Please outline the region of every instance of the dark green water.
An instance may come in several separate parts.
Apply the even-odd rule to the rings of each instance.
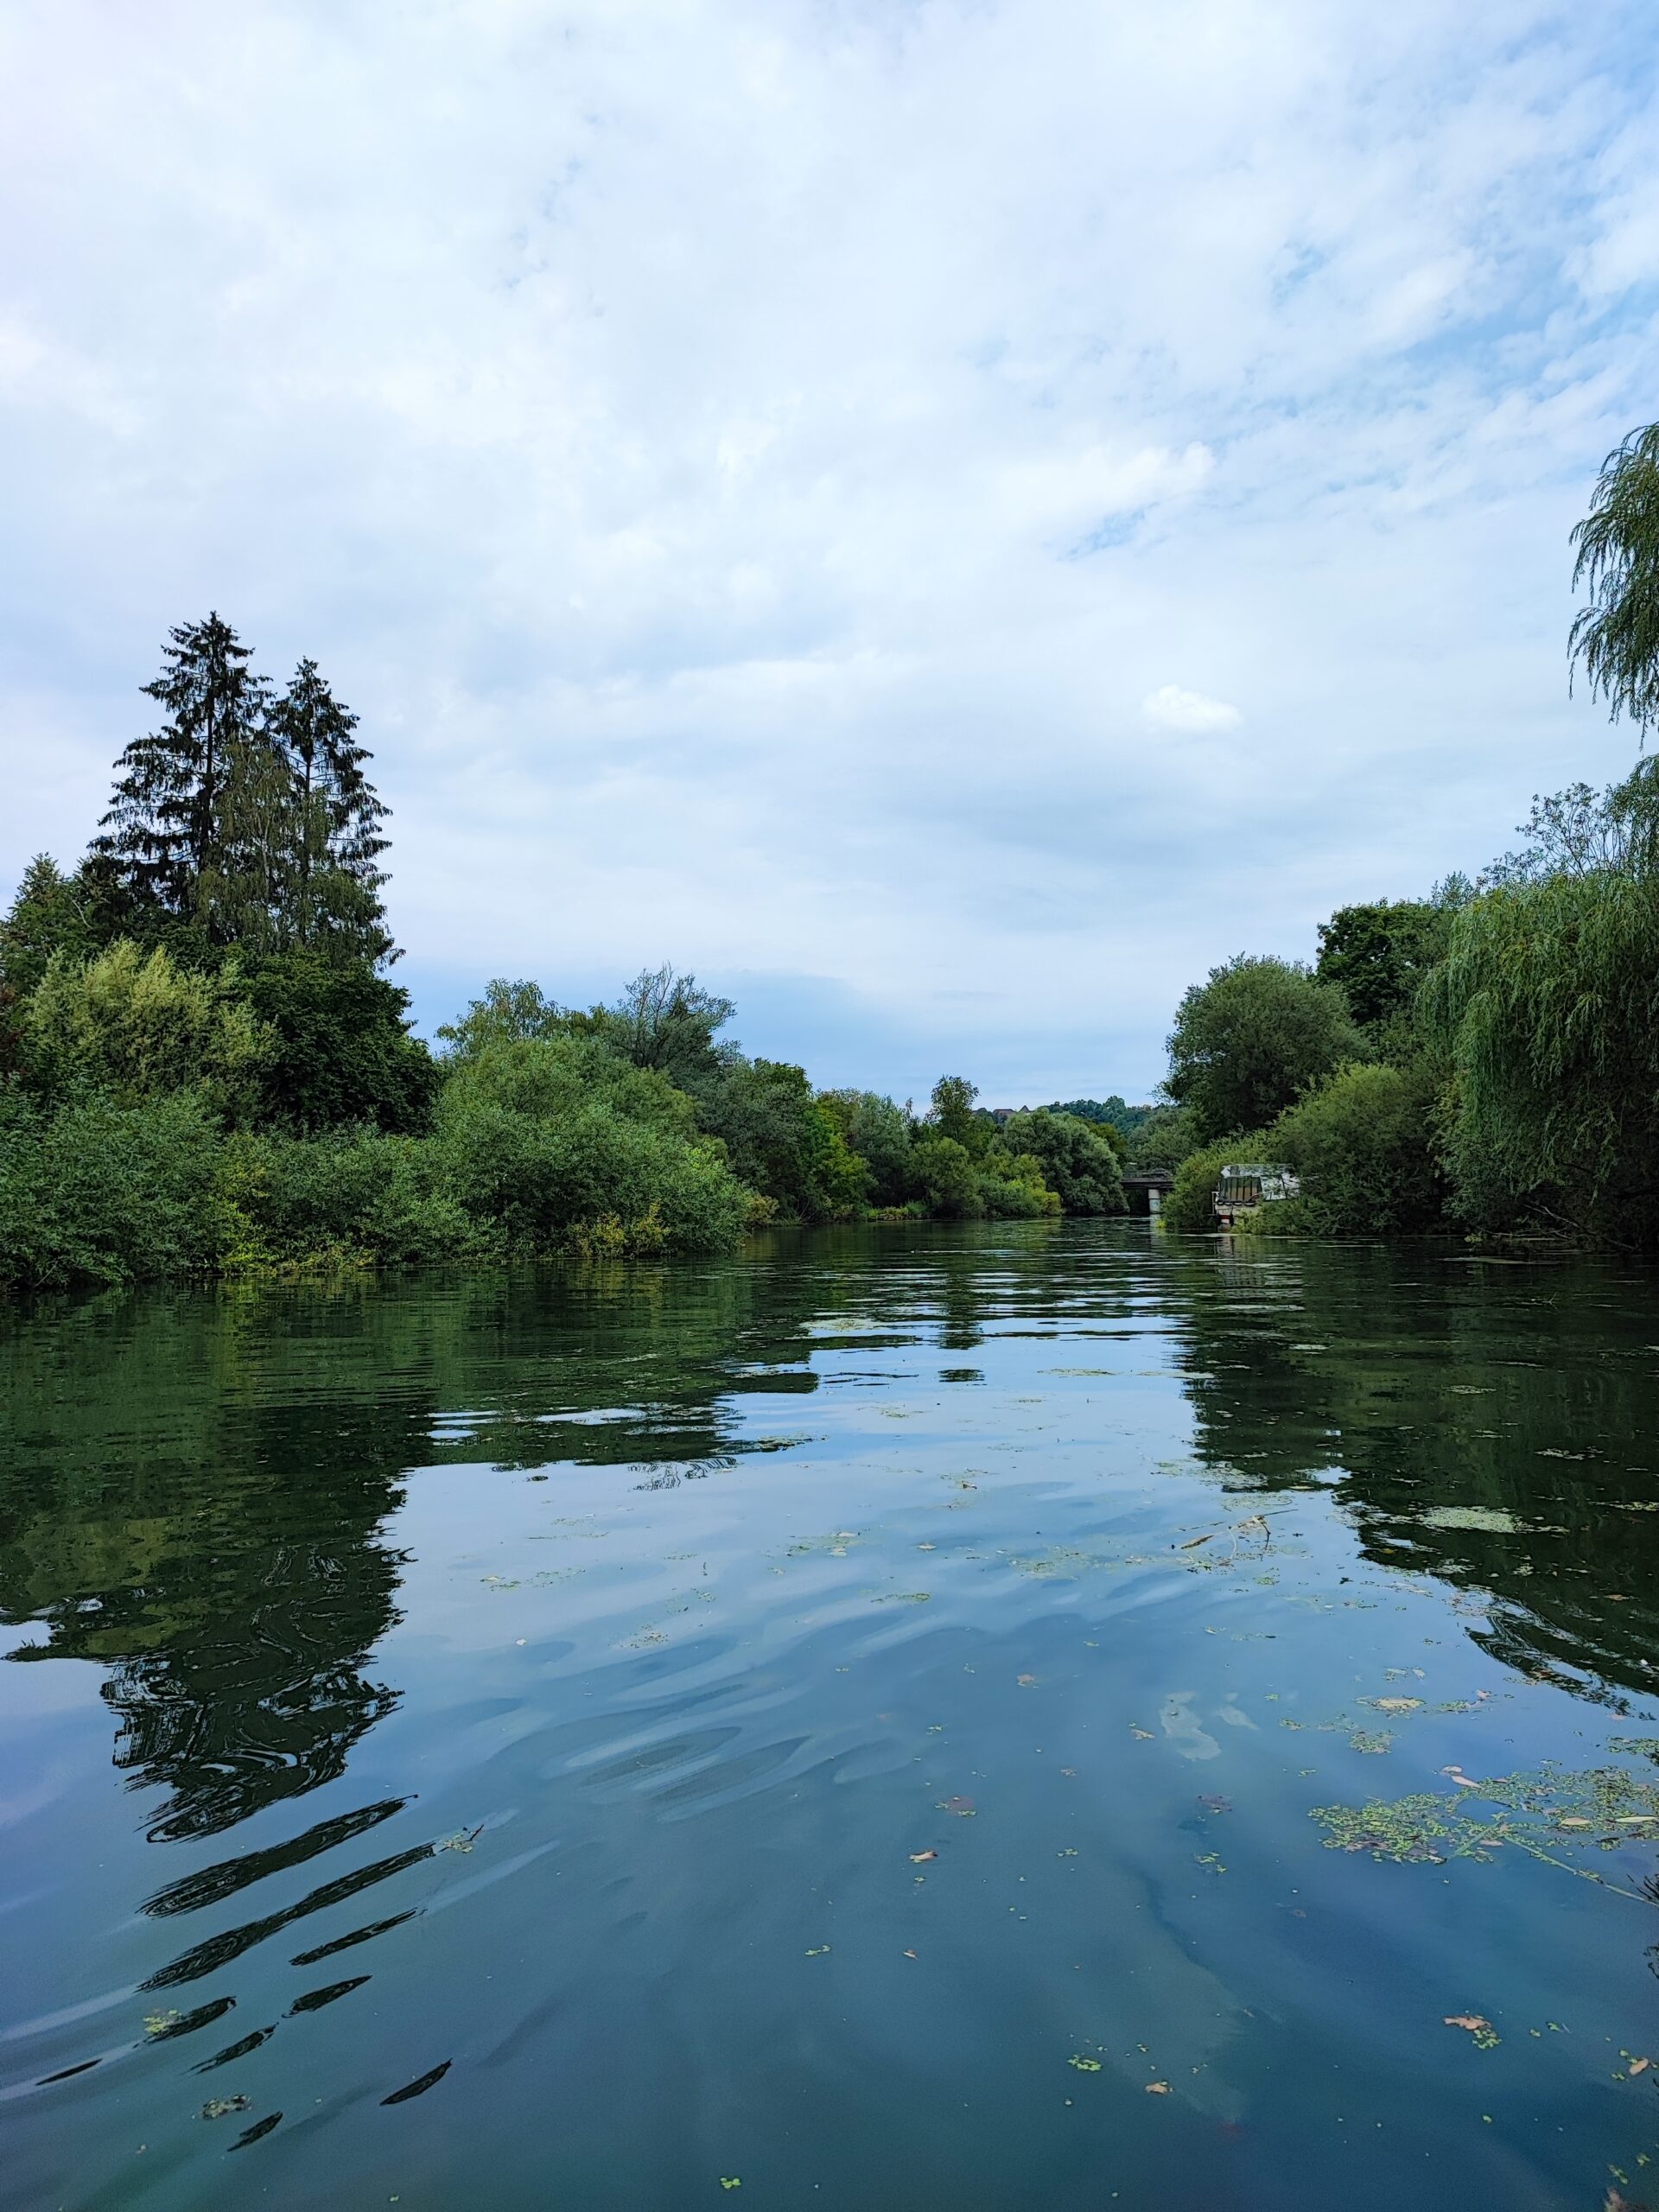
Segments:
[[[651,2212],[714,2203],[861,2212],[1568,2208],[1659,2196],[1659,1287],[1619,1271],[1362,1250],[1173,1246],[1145,1229],[1032,1226],[822,1234],[708,1268],[150,1294],[0,1317],[0,2202],[10,2208],[404,2207],[404,2212]],[[1313,1812],[1417,1795],[1431,1802],[1335,1829]]]

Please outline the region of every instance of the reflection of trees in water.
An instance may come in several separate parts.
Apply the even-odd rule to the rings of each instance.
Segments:
[[[103,1299],[16,1325],[0,1341],[0,1388],[15,1418],[0,1444],[0,1616],[45,1629],[33,1650],[101,1662],[118,1724],[115,1758],[136,1783],[166,1791],[157,1835],[210,1834],[340,1775],[354,1745],[397,1700],[372,1657],[395,1618],[400,1560],[382,1533],[408,1469],[442,1462],[617,1465],[658,1489],[698,1478],[799,1431],[797,1400],[863,1363],[815,1372],[823,1347],[869,1355],[925,1343],[949,1355],[1002,1333],[1167,1334],[1192,1408],[1198,1455],[1238,1488],[1334,1486],[1370,1556],[1495,1593],[1483,1641],[1510,1665],[1649,1689],[1658,1529],[1643,1510],[1654,1487],[1653,1297],[1599,1269],[1471,1269],[1439,1254],[1102,1240],[1055,1224],[999,1230],[822,1233],[735,1262]],[[1435,1526],[1424,1514],[1450,1510],[1489,1525]]]
[[[0,1614],[48,1629],[17,1656],[86,1656],[110,1669],[103,1693],[118,1718],[114,1758],[136,1783],[168,1792],[151,1833],[159,1838],[208,1834],[340,1775],[355,1743],[396,1700],[367,1671],[370,1651],[394,1619],[398,1560],[376,1534],[399,1495],[394,1484],[429,1427],[425,1404],[371,1408],[334,1398],[320,1308],[209,1296],[97,1302],[26,1328],[5,1347],[9,1395],[30,1409],[0,1459]]]
[[[1242,1488],[1329,1487],[1353,1516],[1366,1556],[1392,1567],[1423,1570],[1491,1594],[1490,1624],[1471,1632],[1503,1662],[1604,1702],[1659,1692],[1659,1399],[1650,1343],[1659,1322],[1652,1286],[1597,1267],[1484,1268],[1438,1254],[1301,1248],[1259,1253],[1223,1247],[1211,1291],[1196,1287],[1187,1304],[1185,1358],[1201,1456]]]

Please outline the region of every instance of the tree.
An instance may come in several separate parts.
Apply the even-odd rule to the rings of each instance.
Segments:
[[[1120,1094],[1114,1094],[1103,1101],[1080,1098],[1068,1102],[1052,1102],[1045,1110],[1056,1115],[1065,1115],[1084,1122],[1116,1129],[1126,1140],[1154,1109],[1149,1105],[1128,1105]]]
[[[641,971],[611,1007],[594,1009],[594,1022],[619,1050],[637,1066],[659,1070],[684,1088],[715,1075],[738,1052],[734,1045],[714,1046],[714,1035],[731,1020],[736,1009],[731,1001],[701,989],[692,975],[678,975],[670,963],[656,969]]]
[[[1379,1027],[1408,1009],[1425,974],[1445,952],[1452,910],[1435,901],[1385,899],[1340,908],[1319,929],[1318,981],[1340,987],[1354,1020],[1370,1028]]]
[[[702,1127],[724,1142],[734,1172],[790,1217],[810,1221],[847,1219],[861,1212],[871,1179],[864,1162],[849,1149],[836,1112],[816,1098],[803,1069],[789,1064],[758,1059],[731,1065],[696,1094]]]
[[[1061,1209],[1067,1215],[1093,1216],[1123,1212],[1126,1207],[1116,1153],[1103,1129],[1071,1116],[1041,1109],[1016,1113],[1003,1125],[998,1141],[1011,1157],[1031,1157],[1039,1165],[1042,1182],[1058,1195]]]
[[[1529,819],[1520,829],[1528,843],[1494,861],[1482,873],[1481,887],[1541,882],[1558,876],[1586,876],[1602,870],[1637,874],[1659,869],[1659,761],[1649,759],[1640,761],[1629,776],[1599,793],[1582,780],[1548,798],[1535,795]]]
[[[214,612],[205,621],[173,627],[162,675],[143,689],[167,711],[161,729],[130,742],[117,762],[118,779],[93,850],[129,902],[182,918],[195,919],[201,878],[219,859],[222,798],[227,766],[237,748],[270,743],[264,731],[267,693],[249,666],[251,652]]]
[[[1190,1109],[1167,1103],[1154,1107],[1129,1139],[1126,1162],[1131,1173],[1173,1172],[1198,1145]]]
[[[1459,1211],[1479,1226],[1508,1228],[1527,1215],[1631,1243],[1659,1243],[1659,875],[1600,868],[1493,888],[1456,918],[1447,959],[1428,980],[1425,1011],[1431,1037],[1451,1064],[1449,1154]]]
[[[51,1095],[102,1090],[124,1105],[196,1088],[212,1109],[236,1120],[247,1117],[272,1039],[240,991],[235,969],[213,977],[177,967],[162,947],[148,950],[124,938],[89,961],[77,963],[62,949],[54,953],[28,1006],[26,1053],[39,1086]]]
[[[834,1117],[849,1149],[864,1163],[870,1179],[869,1198],[873,1204],[886,1207],[899,1206],[911,1197],[910,1166],[914,1128],[909,1114],[885,1096],[849,1089],[819,1093],[819,1105]]]
[[[1435,1072],[1421,1057],[1411,1066],[1357,1065],[1343,1067],[1288,1108],[1265,1137],[1266,1157],[1292,1164],[1301,1177],[1302,1196],[1294,1203],[1294,1224],[1300,1230],[1334,1236],[1389,1236],[1421,1233],[1444,1224],[1445,1188],[1433,1144]]]
[[[1171,1098],[1192,1109],[1195,1135],[1203,1142],[1236,1129],[1261,1128],[1292,1102],[1301,1090],[1344,1061],[1369,1056],[1339,988],[1313,977],[1304,966],[1276,958],[1242,956],[1211,970],[1205,983],[1191,987],[1183,997],[1168,1043],[1170,1071],[1166,1087]]]
[[[1570,635],[1571,666],[1585,670],[1592,698],[1605,697],[1614,721],[1627,714],[1643,733],[1659,717],[1659,423],[1635,430],[1604,460],[1588,514],[1571,533],[1577,553],[1572,582],[1588,585],[1589,602],[1574,618]]]
[[[982,1158],[995,1135],[995,1125],[989,1116],[976,1110],[974,1103],[979,1094],[976,1086],[962,1077],[942,1077],[933,1088],[929,1122],[940,1136],[961,1147],[973,1160]]]
[[[473,1058],[490,1044],[550,1039],[571,1033],[571,1019],[565,1010],[547,997],[535,981],[497,978],[486,984],[484,997],[470,1001],[467,1011],[454,1022],[440,1026],[436,1033],[446,1047],[445,1059],[454,1065]]]
[[[314,659],[302,659],[286,690],[270,709],[270,728],[285,758],[295,783],[294,938],[302,945],[329,931],[363,934],[368,956],[378,961],[391,950],[383,927],[379,893],[385,880],[378,862],[389,842],[383,830],[388,811],[365,772],[372,754],[355,739],[359,718],[336,699]]]
[[[245,957],[240,963],[240,986],[270,1035],[270,1047],[261,1076],[259,1119],[283,1128],[311,1133],[345,1123],[368,1123],[389,1132],[418,1134],[428,1127],[442,1076],[426,1046],[407,1030],[408,994],[362,960],[340,960],[315,946],[295,947],[263,957]]]

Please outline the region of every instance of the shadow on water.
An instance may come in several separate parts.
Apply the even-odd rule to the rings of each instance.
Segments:
[[[1621,1714],[1658,1691],[1659,1307],[1651,1285],[1589,1265],[1500,1267],[1454,1254],[1166,1243],[1144,1230],[1033,1226],[1012,1230],[780,1234],[730,1264],[239,1288],[97,1299],[0,1316],[0,1609],[17,1666],[92,1662],[115,1725],[111,1753],[153,1845],[199,1847],[181,1872],[143,1855],[118,1994],[181,1991],[228,1972],[295,1926],[375,1891],[374,1914],[292,1952],[292,1967],[367,1960],[465,1880],[478,1829],[433,1835],[416,1777],[377,1783],[369,1746],[410,1695],[384,1649],[404,1618],[416,1556],[405,1522],[421,1470],[483,1467],[543,1479],[549,1470],[613,1470],[640,1495],[719,1482],[756,1455],[797,1452],[814,1421],[926,1381],[941,1407],[972,1405],[1007,1342],[1033,1348],[1036,1376],[1106,1376],[1132,1359],[1179,1387],[1169,1453],[1224,1496],[1325,1497],[1344,1516],[1370,1566],[1475,1595],[1459,1631],[1516,1675]],[[372,1978],[367,1968],[301,1992],[194,2064],[223,2079],[276,2035],[346,2017]],[[99,1998],[42,2018],[24,2087],[67,2081],[116,2055],[81,2056]],[[725,1783],[739,1772],[736,1726],[696,1738],[683,1718],[664,1756],[694,1810],[698,1760],[721,1751]],[[231,1987],[184,2013],[159,2006],[138,2050],[200,2031],[248,1999]],[[438,2042],[429,2066],[378,2083],[368,2101],[397,2110],[443,2084],[454,2062]],[[622,1722],[563,1720],[570,1762],[612,1750]],[[226,1909],[238,1917],[156,1955],[154,1934]],[[594,1771],[591,1786],[632,1786],[655,1755],[642,1750]],[[38,2186],[58,2190],[73,2163],[61,2144],[39,2151]],[[222,2147],[251,2147],[277,2129],[282,2111],[256,2116]],[[316,2125],[285,2101],[279,2144]],[[757,1778],[801,1739],[753,1753]],[[261,1910],[239,1900],[268,1880],[282,1895]],[[423,1867],[445,1892],[398,1887]],[[201,2108],[219,2119],[246,2107],[231,2095]],[[1089,2202],[1059,2176],[1054,2203]]]

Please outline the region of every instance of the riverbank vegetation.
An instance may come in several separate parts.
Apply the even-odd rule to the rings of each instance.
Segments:
[[[1184,998],[1171,1037],[1167,1095],[1181,1121],[1165,1131],[1161,1164],[1176,1171],[1165,1217],[1177,1230],[1211,1230],[1216,1171],[1229,1160],[1281,1160],[1300,1171],[1303,1196],[1262,1209],[1251,1225],[1265,1232],[1370,1236],[1448,1230],[1483,1236],[1560,1236],[1637,1250],[1659,1248],[1659,761],[1644,754],[1629,775],[1599,793],[1582,782],[1535,803],[1521,844],[1470,881],[1453,875],[1426,899],[1349,906],[1322,926],[1313,964],[1242,957],[1219,967]],[[1588,518],[1578,527],[1576,580],[1590,594],[1572,630],[1573,668],[1644,735],[1659,718],[1659,425],[1637,432],[1605,461]],[[1157,1115],[1130,1138],[1130,1157],[1160,1129]]]
[[[1050,1109],[996,1119],[963,1077],[942,1077],[925,1111],[861,1090],[817,1090],[800,1067],[747,1055],[725,1035],[735,1008],[668,966],[641,975],[610,1004],[563,1007],[531,982],[496,981],[439,1033],[435,1052],[411,1033],[384,906],[386,810],[372,785],[355,719],[308,659],[281,691],[264,682],[235,632],[215,614],[173,632],[151,697],[159,727],[130,744],[117,764],[111,804],[85,858],[70,872],[43,855],[30,865],[0,929],[0,1285],[25,1287],[332,1264],[492,1262],[564,1253],[630,1256],[729,1249],[747,1226],[897,1216],[1027,1218],[1122,1211],[1122,1134],[1114,1118]]]
[[[384,904],[386,818],[353,715],[308,658],[279,690],[213,613],[174,631],[149,694],[158,726],[125,748],[99,830],[73,870],[37,857],[0,925],[0,1287],[342,1265],[722,1251],[753,1225],[897,1217],[1034,1219],[1124,1211],[1123,1173],[1173,1174],[1167,1225],[1207,1232],[1218,1167],[1253,1157],[1295,1167],[1302,1196],[1261,1210],[1266,1233],[1565,1235],[1637,1249],[1659,1245],[1659,761],[1648,758],[1600,794],[1582,784],[1535,804],[1521,849],[1424,898],[1348,905],[1323,925],[1311,963],[1240,954],[1186,992],[1174,1018],[1163,1096],[987,1111],[965,1077],[942,1077],[925,1110],[858,1089],[817,1090],[802,1067],[747,1055],[727,1034],[735,1007],[669,965],[644,973],[608,1004],[563,1007],[531,981],[494,981],[427,1045],[411,1033]],[[1573,666],[1643,734],[1659,715],[1659,425],[1610,455],[1576,542],[1588,602],[1572,631]]]

